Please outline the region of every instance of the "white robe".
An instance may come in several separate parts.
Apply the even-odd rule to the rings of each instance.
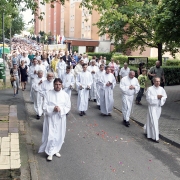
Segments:
[[[161,113],[161,105],[162,107],[165,103],[167,96],[166,92],[165,91],[162,87],[158,87],[158,88],[154,86],[150,86],[152,87],[149,87],[146,93],[146,99],[148,103],[147,122],[145,126],[144,125],[145,133],[147,133],[147,138],[152,138],[154,140],[159,140],[159,121],[158,123]],[[161,95],[163,96],[160,101],[157,97],[157,95]]]
[[[64,60],[60,61],[59,61],[57,65],[58,77],[59,78],[62,80],[62,75],[65,73],[66,69],[66,62],[65,64]]]
[[[96,100],[98,107],[100,104],[100,93],[101,89],[99,83],[99,81],[102,75],[103,76],[105,74],[105,70],[101,71],[99,70],[96,74],[96,87],[97,89],[96,93],[97,91],[96,96]]]
[[[73,89],[75,83],[74,76],[70,71],[70,73],[66,74],[68,73],[64,73],[62,76],[63,86],[64,89],[63,89],[71,98],[71,90],[70,86],[72,86]]]
[[[78,95],[77,106],[79,111],[86,111],[88,107],[89,89],[88,91],[87,87],[88,85],[91,89],[92,82],[93,84],[93,80],[91,75],[92,74],[87,71],[85,73],[84,71],[79,73],[76,79],[76,82],[78,90]],[[84,89],[80,90],[80,86],[84,87],[82,88]]]
[[[95,66],[88,66],[87,70],[90,72],[92,76],[93,82],[91,86],[90,93],[90,99],[92,100],[96,99],[97,88],[96,87],[96,74],[99,70],[97,66],[93,65]],[[95,73],[91,73],[93,71],[95,71]]]
[[[100,91],[100,103],[101,113],[104,114],[108,115],[108,114],[112,112],[114,103],[113,94],[113,90],[116,84],[116,81],[114,75],[111,73],[107,74],[106,72],[103,76],[102,75],[99,81]],[[106,84],[109,82],[113,84],[110,86],[106,86]]]
[[[75,81],[79,73],[83,71],[82,65],[79,63],[75,66],[74,71],[75,79]],[[75,88],[77,92],[78,90],[77,83],[75,83]]]
[[[39,153],[44,152],[48,155],[53,155],[58,152],[59,152],[61,148],[64,141],[66,130],[66,114],[70,111],[71,105],[70,99],[68,94],[65,91],[61,90],[58,93],[54,90],[50,90],[44,97],[44,104],[43,106],[44,114],[43,132],[42,137],[42,144],[39,149]],[[54,112],[54,108],[55,106],[59,106],[60,108],[60,112]]]
[[[39,70],[43,71],[43,77],[47,77],[47,71],[45,65],[41,64],[39,64],[38,72]]]
[[[53,90],[54,89],[54,85],[53,80],[51,81],[46,80],[42,82],[44,83],[41,84],[41,92],[40,92],[42,96],[44,96],[46,92],[47,93],[49,90]]]
[[[39,69],[39,65],[37,64],[36,66],[32,65],[33,66],[30,66],[28,73],[29,78],[30,82],[30,98],[32,102],[33,100],[33,93],[32,84],[34,79],[38,77],[36,73],[35,75],[34,72],[35,70],[37,72]]]
[[[41,86],[42,84],[39,85],[38,83],[42,80],[43,82],[45,79],[45,77],[40,78],[38,77],[36,78],[35,78],[32,85],[33,95],[34,108],[37,115],[41,116],[43,112],[42,106],[43,104],[43,98],[41,94]]]
[[[122,78],[120,84],[120,88],[122,92],[122,107],[123,119],[127,121],[129,121],[130,113],[131,115],[132,107],[133,103],[134,95],[138,93],[140,89],[140,86],[138,81],[137,78],[134,77],[133,79],[129,78],[129,76],[126,76]],[[129,89],[129,85],[130,87],[132,85],[136,88],[134,89]]]

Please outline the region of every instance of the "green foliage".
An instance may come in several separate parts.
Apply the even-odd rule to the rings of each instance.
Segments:
[[[167,60],[166,62],[166,66],[180,66],[180,60]]]
[[[107,61],[110,61],[112,57],[112,54],[110,53],[96,53],[88,52],[88,56],[96,56],[98,58],[101,56],[106,57]]]

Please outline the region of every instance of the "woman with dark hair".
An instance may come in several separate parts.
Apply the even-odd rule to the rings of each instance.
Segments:
[[[27,75],[28,69],[24,62],[24,60],[22,60],[21,63],[20,68],[19,66],[20,72],[20,76],[21,82],[22,90],[23,92],[25,88],[26,90],[27,77],[29,76]]]
[[[142,70],[144,66],[144,63],[140,62],[142,63],[139,63],[139,67],[137,72],[138,76],[142,74]]]

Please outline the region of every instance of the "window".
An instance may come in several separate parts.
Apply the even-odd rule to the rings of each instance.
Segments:
[[[84,22],[82,22],[82,30],[84,27]]]
[[[82,34],[82,38],[84,38],[84,34]]]

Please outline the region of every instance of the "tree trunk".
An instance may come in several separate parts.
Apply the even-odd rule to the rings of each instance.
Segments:
[[[162,64],[162,43],[159,43],[158,46],[158,61],[159,59],[161,66]]]

